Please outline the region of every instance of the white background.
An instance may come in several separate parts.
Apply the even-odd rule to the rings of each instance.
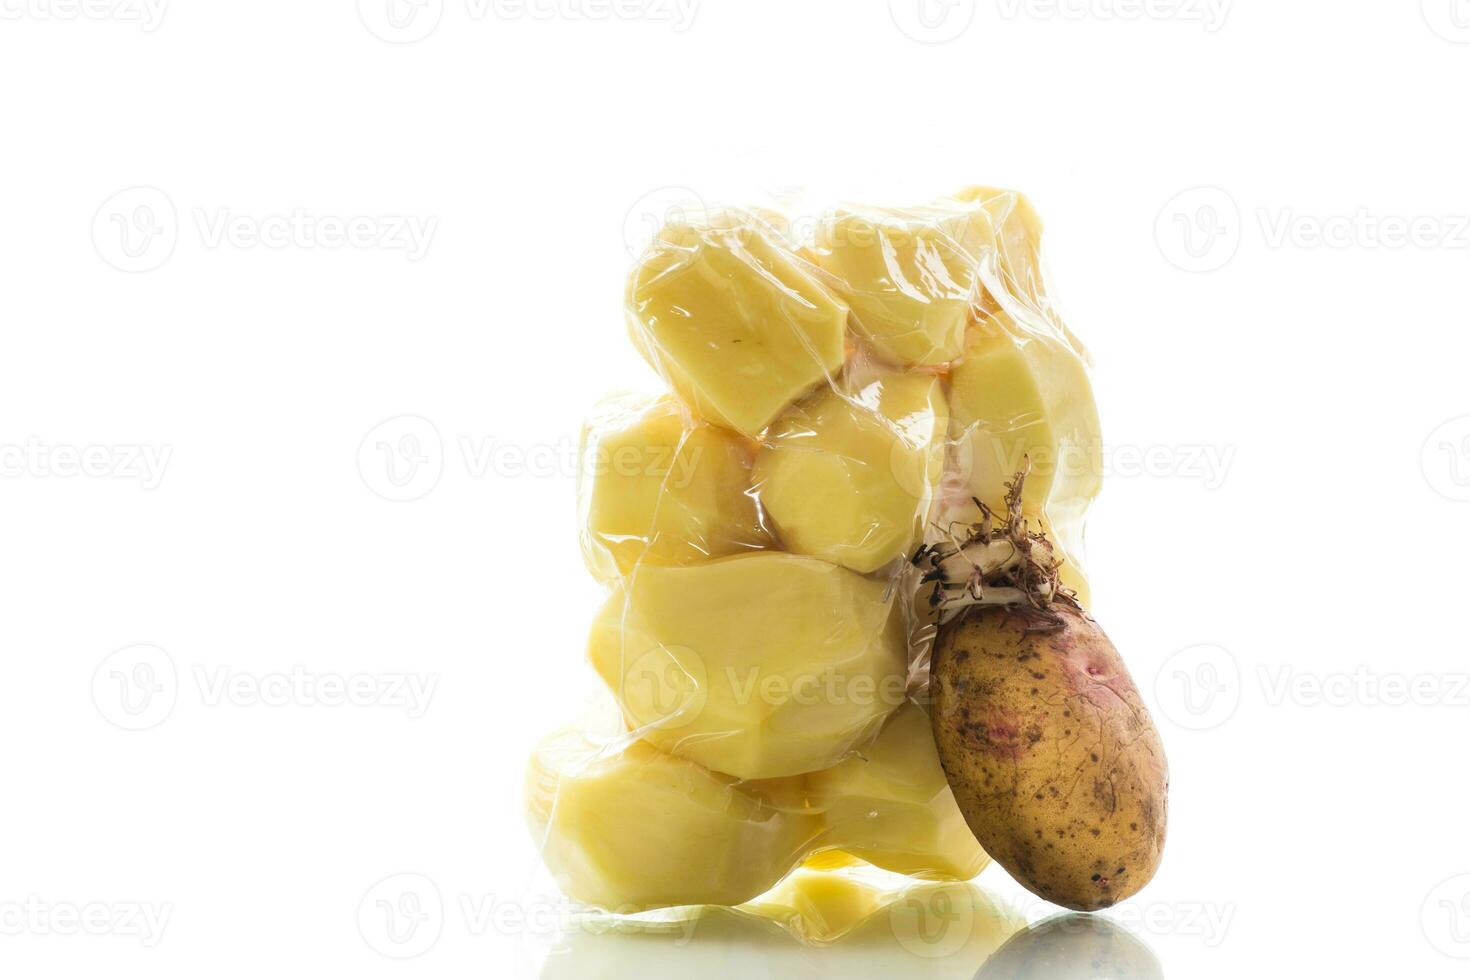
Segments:
[[[395,31],[380,0],[246,3],[0,0],[0,460],[0,607],[3,617],[0,969],[27,976],[525,976],[531,938],[467,918],[465,906],[513,909],[535,877],[535,855],[518,813],[522,764],[536,737],[573,716],[594,687],[580,648],[598,594],[577,557],[570,451],[582,417],[604,391],[655,383],[624,337],[619,306],[630,238],[664,187],[804,186],[900,203],[977,181],[1026,189],[1046,217],[1053,278],[1072,325],[1092,347],[1111,466],[1089,535],[1096,608],[1156,711],[1173,767],[1171,844],[1158,879],[1122,913],[1170,977],[1267,975],[1463,977],[1470,951],[1464,540],[1470,528],[1470,218],[1464,95],[1470,90],[1470,3],[1188,2],[957,0],[830,2],[704,0],[691,8],[635,0],[615,15],[544,1],[532,10],[433,0]],[[444,901],[407,961],[358,919],[384,877],[424,874]],[[373,447],[414,435],[428,463],[396,488]],[[348,703],[330,704],[333,682],[369,685]],[[334,242],[332,224],[356,219],[356,244]],[[1015,888],[996,868],[981,883],[1001,897]],[[128,918],[140,907],[166,919],[160,932]],[[328,688],[277,689],[294,671]],[[689,973],[725,976],[718,956]]]

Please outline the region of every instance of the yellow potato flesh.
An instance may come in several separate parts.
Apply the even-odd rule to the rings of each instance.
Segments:
[[[624,746],[598,744],[572,732],[547,740],[534,754],[526,785],[528,818],[544,859],[562,889],[573,898],[611,910],[632,912],[655,907],[692,904],[737,905],[765,892],[800,860],[821,832],[818,818],[775,807],[757,790],[636,741]]]
[[[650,400],[624,399],[609,402],[583,432],[580,497],[583,553],[590,571],[604,581],[628,574],[640,562],[664,565],[684,564],[770,546],[750,486],[751,445],[730,431],[691,420],[672,397]]]
[[[910,701],[891,717],[877,741],[836,767],[808,777],[813,805],[822,811],[828,827],[828,840],[840,844],[842,851],[890,871],[915,876],[965,880],[975,876],[989,861],[963,818],[940,764],[928,714],[923,708]]]
[[[936,365],[954,360],[962,350],[968,311],[973,297],[981,255],[994,248],[994,234],[989,213],[978,205],[956,203],[918,208],[843,210],[828,217],[819,227],[812,252],[819,264],[839,282],[834,288],[850,306],[857,329],[882,357],[905,366]]]
[[[756,460],[755,480],[763,503],[786,548],[830,561],[863,573],[872,572],[907,553],[919,540],[942,466],[947,410],[938,379],[926,374],[892,374],[850,392],[827,389],[798,404],[772,427]]]
[[[993,233],[992,248],[981,263],[980,274],[989,296],[1006,307],[1014,315],[1021,315],[1022,311],[1039,314],[1061,327],[1061,320],[1053,308],[1047,291],[1042,251],[1044,226],[1039,214],[1026,196],[1016,191],[975,185],[954,195],[955,200],[982,209],[989,217]]]
[[[861,754],[827,772],[743,783],[624,736],[616,740],[567,731],[546,740],[534,752],[526,782],[527,817],[544,859],[561,887],[573,898],[609,909],[631,911],[672,905],[738,904],[763,894],[807,857],[804,903],[824,907],[829,919],[847,897],[843,876],[815,877],[816,868],[849,868],[856,856],[890,871],[931,878],[970,879],[988,863],[944,783],[925,710],[909,701]]]
[[[906,654],[902,612],[886,594],[887,586],[821,560],[778,553],[757,553],[683,567],[642,566],[615,590],[592,626],[588,659],[618,700],[629,726],[658,748],[745,780],[782,776],[831,767],[872,736],[903,699]]]
[[[723,215],[704,223],[679,223],[666,226],[641,261],[630,281],[628,303],[630,335],[641,353],[701,417],[753,437],[758,434],[789,405],[842,366],[847,310],[755,216]]]

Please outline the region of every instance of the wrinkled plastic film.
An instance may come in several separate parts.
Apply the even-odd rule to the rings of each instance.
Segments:
[[[1041,268],[1041,224],[1029,202],[1015,192],[976,188],[913,208],[841,205],[804,224],[769,209],[690,210],[664,226],[630,273],[625,316],[631,341],[668,385],[663,394],[616,396],[600,404],[584,429],[578,502],[586,567],[609,591],[589,630],[588,660],[617,704],[620,723],[607,731],[571,730],[548,739],[535,754],[527,781],[528,814],[544,860],[561,888],[579,902],[625,912],[685,905],[739,906],[770,890],[805,862],[805,875],[862,861],[895,873],[939,880],[968,880],[987,863],[944,781],[923,701],[935,625],[930,590],[909,560],[919,545],[943,542],[950,526],[1002,508],[1008,480],[1027,469],[1023,510],[1053,538],[1067,562],[1062,580],[1088,599],[1080,558],[1086,509],[1100,488],[1100,436],[1085,352],[1054,310]]]

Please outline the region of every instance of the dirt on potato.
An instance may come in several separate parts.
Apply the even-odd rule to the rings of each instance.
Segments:
[[[1093,620],[1073,604],[1053,604],[1042,622],[1028,608],[974,607],[940,629],[932,665],[933,725],[944,771],[968,823],[985,850],[1025,886],[1049,901],[1077,910],[1104,909],[1138,892],[1152,877],[1160,861],[1166,833],[1168,772],[1160,737],[1116,649]]]

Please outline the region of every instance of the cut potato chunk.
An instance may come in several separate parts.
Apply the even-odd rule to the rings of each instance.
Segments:
[[[657,747],[720,772],[747,779],[783,776],[831,767],[871,738],[903,700],[907,668],[903,617],[885,585],[823,561],[780,553],[757,553],[683,567],[642,566],[614,591],[593,625],[589,646],[589,660],[618,700],[629,726]]]
[[[981,276],[991,305],[998,305],[1028,328],[1057,333],[1065,342],[1085,358],[1085,349],[1060,316],[1048,292],[1042,247],[1044,226],[1040,215],[1026,196],[1014,190],[977,186],[960,192],[955,199],[983,207],[990,217],[995,234],[993,252],[981,264]]]
[[[953,201],[919,208],[840,210],[828,216],[818,228],[812,251],[820,265],[837,280],[836,290],[851,308],[856,327],[882,357],[905,366],[944,364],[960,355],[982,255],[994,249],[994,232],[988,210],[973,203]]]
[[[862,573],[872,572],[904,554],[919,540],[943,465],[947,409],[939,381],[930,374],[887,375],[846,391],[826,389],[795,406],[772,427],[756,460],[755,479],[764,505],[782,541],[792,551],[832,561]]]
[[[534,752],[526,784],[527,811],[532,831],[559,886],[572,898],[615,911],[633,912],[655,907],[692,904],[737,905],[766,891],[800,861],[822,829],[816,816],[774,807],[759,790],[634,740],[627,744],[602,743],[578,733],[564,733],[547,740]]]
[[[847,310],[774,236],[772,229],[753,214],[722,212],[700,222],[672,223],[663,229],[634,272],[628,291],[629,334],[642,354],[701,417],[751,436],[757,435],[789,405],[838,369],[844,360]]]
[[[625,397],[606,401],[583,431],[579,494],[584,558],[593,575],[605,581],[627,574],[640,562],[664,565],[683,564],[770,546],[750,484],[752,444],[727,430],[692,420],[676,399]]]
[[[735,905],[761,895],[804,861],[806,870],[852,868],[858,857],[886,870],[930,878],[969,879],[987,862],[946,787],[924,710],[910,702],[897,712],[875,743],[827,773],[743,782],[668,754],[630,736],[564,731],[543,741],[533,753],[525,785],[526,814],[535,840],[560,887],[576,900],[628,913],[660,907],[705,904]]]
[[[836,767],[808,777],[813,805],[822,811],[829,830],[826,840],[841,846],[841,850],[892,872],[928,878],[968,879],[977,875],[989,861],[964,820],[939,762],[928,713],[916,703],[908,702],[891,717],[875,742]]]

